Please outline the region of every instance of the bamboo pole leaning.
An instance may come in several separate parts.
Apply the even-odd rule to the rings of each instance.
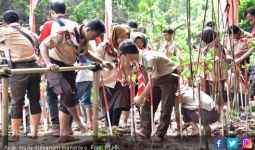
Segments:
[[[15,74],[21,74],[40,73],[44,73],[49,71],[49,69],[47,68],[31,68],[17,69],[1,68],[0,71],[0,75],[5,75],[2,79],[2,98],[3,96],[2,103],[2,113],[3,117],[2,124],[2,149],[3,149],[8,146],[8,75]],[[98,136],[98,125],[96,117],[97,119],[98,117],[98,93],[99,88],[98,81],[99,79],[98,72],[94,72],[93,76],[93,82],[94,98],[93,109],[94,113],[93,114],[94,119],[93,120],[93,136],[96,137]],[[82,66],[64,67],[60,67],[58,70],[58,72],[72,71],[76,70],[95,69],[96,67],[95,65],[91,65],[89,66]]]
[[[99,72],[93,72],[93,137],[95,142],[98,138],[98,110],[99,108],[98,103],[99,87]]]
[[[9,99],[8,94],[8,78],[3,77],[2,80],[2,98],[3,96],[2,103],[2,113],[3,117],[2,118],[2,149],[6,149],[4,148],[8,147],[8,101],[9,103],[8,97]]]

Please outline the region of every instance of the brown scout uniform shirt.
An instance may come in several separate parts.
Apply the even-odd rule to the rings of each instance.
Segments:
[[[249,33],[244,31],[241,31],[241,38],[239,39],[234,39],[234,43],[233,48],[234,52],[240,50],[246,50],[250,47],[248,47],[248,42],[247,44],[248,37],[249,37],[253,36]],[[232,39],[228,40],[230,39],[227,39],[226,48],[226,54],[231,56],[232,57],[231,51],[231,47]]]
[[[181,52],[178,45],[173,41],[169,42],[164,42],[159,51],[164,54],[169,58],[172,56],[179,56],[180,58]]]
[[[78,51],[79,44],[75,36],[74,27],[63,26],[65,27],[61,27],[59,31],[58,31],[56,35],[51,35],[44,40],[43,43],[50,49],[49,52],[49,57],[53,59],[64,63],[67,65],[74,65],[75,62],[77,58],[77,55],[79,55],[79,49]],[[56,42],[56,38],[57,34],[59,34],[63,37],[61,42]],[[89,50],[86,48],[88,45],[88,41],[87,43],[84,47],[84,50]],[[79,28],[78,31],[79,33]]]
[[[20,28],[21,30],[27,34],[33,39],[35,39],[35,34],[31,31],[25,28],[21,27],[19,23],[13,23],[6,27],[1,27],[0,30],[0,45],[1,49],[3,49],[8,60],[10,60],[10,57],[12,62],[20,62],[36,60],[36,56],[35,51],[31,42],[23,35],[18,31],[13,28],[12,26]]]
[[[157,79],[168,74],[169,74],[173,73],[177,66],[168,59],[164,54],[154,51],[145,51],[144,53],[140,54],[139,55],[139,64],[144,66],[145,70],[147,73],[151,73],[151,78],[153,79]]]

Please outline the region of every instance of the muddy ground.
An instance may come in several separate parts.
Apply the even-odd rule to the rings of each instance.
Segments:
[[[171,124],[168,129],[167,134],[163,142],[159,143],[154,143],[154,135],[149,139],[143,139],[139,137],[130,135],[130,120],[129,118],[128,123],[125,127],[121,122],[121,127],[113,130],[114,135],[110,136],[109,129],[105,125],[105,119],[99,120],[99,137],[95,143],[91,130],[83,134],[76,130],[76,126],[73,122],[72,128],[74,132],[72,136],[78,140],[74,142],[64,143],[58,143],[58,137],[46,135],[43,126],[43,122],[41,123],[39,137],[36,139],[32,139],[27,136],[30,127],[28,122],[27,129],[27,133],[22,133],[24,131],[21,126],[21,137],[19,142],[13,143],[9,143],[9,146],[4,148],[11,150],[59,150],[61,149],[66,150],[85,150],[89,149],[102,150],[108,149],[115,150],[139,150],[160,149],[158,150],[167,149],[183,150],[208,149],[214,149],[213,142],[214,137],[219,136],[217,137],[222,137],[222,123],[219,121],[211,125],[212,132],[210,137],[204,135],[200,137],[198,136],[191,137],[189,135],[191,131],[191,127],[187,127],[183,132],[183,137],[177,135],[178,133],[175,120],[173,113],[172,115]],[[249,126],[248,133],[246,130],[245,113],[241,111],[239,115],[235,114],[225,114],[226,118],[227,118],[224,124],[224,126],[229,128],[225,132],[225,136],[237,136],[239,139],[239,144],[241,147],[241,140],[243,136],[247,136],[254,137],[255,131],[254,132],[255,123],[254,114],[250,113],[249,116],[248,128]],[[160,110],[158,110],[155,116],[155,130],[159,122],[158,119],[160,114]],[[139,115],[137,112],[137,127],[139,130]],[[11,128],[9,128],[9,135],[11,135]],[[231,116],[231,120],[229,120],[229,116]]]

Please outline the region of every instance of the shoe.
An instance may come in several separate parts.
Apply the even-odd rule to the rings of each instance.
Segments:
[[[164,138],[164,137],[159,136],[155,136],[153,140],[154,140],[155,143],[163,142]]]
[[[10,136],[12,137],[8,138],[8,142],[18,142],[19,140],[19,136]]]
[[[51,136],[59,136],[60,128],[58,124],[53,124],[50,128],[45,134]]]

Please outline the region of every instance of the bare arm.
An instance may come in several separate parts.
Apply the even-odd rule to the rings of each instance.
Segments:
[[[107,68],[111,70],[113,67],[113,65],[109,62],[102,60],[102,59],[91,54],[86,50],[85,51],[84,50],[82,54],[83,56],[84,57],[88,59],[93,62],[95,62],[101,64],[102,64],[102,66]]]
[[[102,64],[103,62],[103,60],[98,57],[95,56],[91,54],[87,51],[83,51],[83,54],[82,52],[83,57],[84,57],[90,60],[91,61]]]
[[[247,58],[252,54],[253,51],[254,53],[255,47],[251,47],[253,48],[249,48],[247,52],[244,54],[238,59],[236,59],[236,63],[240,63],[241,62]]]
[[[40,53],[47,67],[52,71],[58,70],[59,66],[55,64],[52,64],[49,57],[49,53],[48,50],[52,48],[56,47],[57,44],[61,42],[63,38],[62,35],[58,35],[54,37],[49,36],[46,40],[45,38],[45,42],[41,43],[40,48]]]
[[[238,57],[242,56],[244,54],[249,50],[247,49],[245,50],[239,50],[235,52],[234,53],[235,56]]]
[[[49,52],[48,53],[48,48],[43,42],[40,46],[40,53],[43,59],[46,64],[46,65],[50,63]]]

